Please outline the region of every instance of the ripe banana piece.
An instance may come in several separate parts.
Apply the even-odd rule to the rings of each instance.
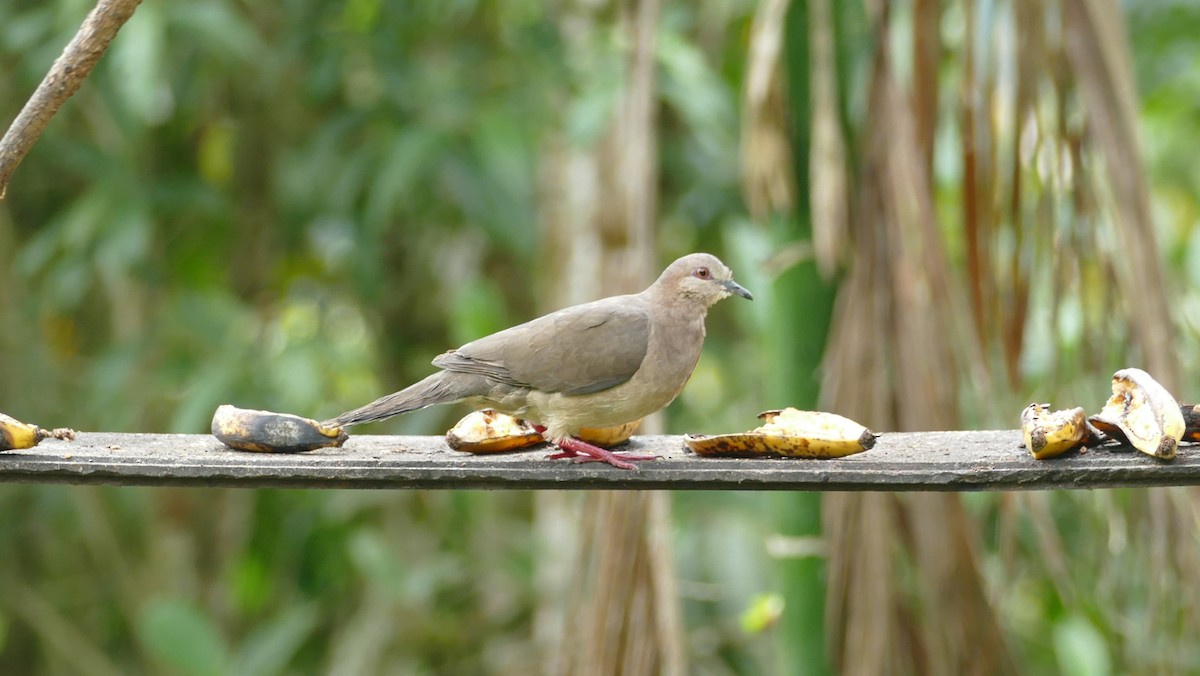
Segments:
[[[1178,443],[1185,435],[1186,427],[1180,405],[1166,389],[1142,369],[1128,368],[1115,372],[1112,381],[1112,395],[1100,413],[1090,417],[1089,421],[1102,432],[1119,440],[1127,440],[1134,448],[1153,457],[1166,460],[1174,458]]]
[[[75,435],[73,430],[62,428],[46,430],[35,425],[24,423],[0,412],[0,451],[34,448],[42,439],[51,438],[69,440],[73,440]]]
[[[782,410],[767,411],[759,415],[765,424],[747,433],[709,436],[703,435],[686,435],[684,444],[698,455],[742,457],[773,456],[816,458],[837,458],[863,452],[873,447],[878,436],[862,425],[842,416],[827,412],[803,411],[790,407]]]
[[[1033,403],[1024,409],[1021,415],[1021,424],[1025,445],[1035,459],[1044,459],[1061,455],[1067,451],[1087,443],[1089,436],[1085,411],[1082,407],[1050,412],[1048,404]]]
[[[634,421],[611,427],[593,428],[582,428],[578,435],[579,439],[588,443],[608,449],[625,443],[641,429],[642,418]]]
[[[257,410],[242,409],[229,405],[221,405],[215,412],[211,424],[211,433],[228,447],[240,450],[260,452],[303,452],[325,447],[340,447],[349,437],[341,427],[324,427],[314,420],[294,415]]]
[[[460,420],[446,435],[447,444],[454,450],[479,454],[497,453],[515,450],[544,443],[544,437],[528,422],[490,409],[485,409],[473,412]],[[613,427],[599,428],[583,428],[577,437],[584,441],[608,449],[625,442],[641,427],[641,420]]]
[[[447,444],[454,450],[480,454],[504,452],[544,443],[543,437],[526,421],[489,409],[471,412],[446,433]]]

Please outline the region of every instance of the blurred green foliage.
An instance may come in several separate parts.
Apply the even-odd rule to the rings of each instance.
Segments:
[[[533,316],[537,294],[540,227],[536,205],[539,152],[547,129],[565,129],[574,144],[593,144],[611,117],[621,70],[614,14],[604,9],[594,18],[608,37],[586,63],[563,50],[564,13],[535,2],[386,3],[364,0],[332,5],[301,0],[271,6],[220,0],[196,5],[147,0],[20,167],[0,213],[0,410],[26,420],[87,430],[203,432],[216,405],[226,402],[325,417],[428,374],[430,359],[444,349]],[[529,649],[536,588],[530,495],[500,493],[331,493],[9,487],[0,496],[15,519],[0,527],[0,540],[21,554],[0,563],[6,588],[23,588],[0,601],[3,671],[99,673],[163,670],[176,673],[529,673],[538,659]],[[739,210],[736,97],[750,3],[733,2],[705,8],[667,7],[658,44],[663,108],[662,260],[736,239],[739,276],[761,288],[749,264],[766,244]],[[11,120],[89,8],[87,2],[12,2],[0,8],[0,117]],[[689,430],[741,425],[759,410],[761,396],[734,397],[734,409],[713,392],[755,391],[758,365],[740,356],[755,309],[714,311],[710,345],[694,386],[672,413]],[[747,662],[737,619],[745,600],[767,586],[758,581],[692,607],[701,627],[715,627],[712,663]],[[375,426],[377,431],[438,434],[463,412],[453,409],[426,411]],[[698,561],[723,543],[705,538]],[[700,581],[721,573],[684,567]]]
[[[573,143],[593,144],[610,118],[620,72],[617,44],[591,55],[569,54],[561,37],[568,11],[529,0],[386,3],[379,0],[179,3],[145,0],[81,91],[67,104],[15,175],[0,220],[0,410],[24,420],[88,430],[204,432],[214,407],[225,402],[324,417],[428,374],[430,358],[448,347],[533,316],[539,273],[538,182],[539,151],[547,129],[564,129]],[[538,658],[529,648],[538,587],[529,495],[503,492],[424,493],[113,489],[0,486],[0,544],[0,671],[7,673],[532,673]],[[701,432],[746,428],[766,402],[761,336],[773,330],[768,275],[757,264],[771,251],[771,233],[747,217],[738,192],[737,109],[752,2],[730,1],[665,6],[658,42],[662,151],[660,259],[700,248],[722,253],[761,302],[714,309],[706,351],[691,385],[669,412],[669,429]],[[1149,580],[1057,567],[1038,558],[1049,537],[1035,521],[1006,521],[1002,499],[980,495],[972,504],[987,534],[984,563],[1018,655],[1031,670],[1090,673],[1200,662],[1193,647],[1143,644],[1111,607],[1138,608]],[[764,544],[775,531],[768,495],[695,493],[675,496],[676,546],[691,661],[703,673],[759,673],[776,665],[771,624],[779,582]],[[1142,121],[1156,208],[1179,283],[1200,286],[1200,189],[1191,150],[1200,140],[1196,34],[1200,11],[1186,2],[1131,5],[1129,16],[1144,104]],[[0,119],[11,120],[91,5],[80,0],[14,1],[0,5]],[[1076,563],[1116,557],[1127,571],[1147,561],[1110,535],[1145,515],[1123,515],[1120,492],[1043,499]],[[463,411],[434,409],[378,425],[376,431],[437,434]],[[616,43],[615,16],[600,9],[595,19]],[[1195,340],[1198,309],[1180,315]]]

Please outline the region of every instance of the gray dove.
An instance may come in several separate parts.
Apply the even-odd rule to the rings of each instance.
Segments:
[[[477,409],[489,408],[530,421],[543,436],[562,450],[550,458],[571,458],[578,462],[604,462],[623,469],[634,469],[633,462],[654,458],[612,452],[576,438],[581,428],[615,426],[638,420],[667,406],[681,392],[697,364],[705,335],[705,318],[709,307],[732,294],[752,300],[752,294],[732,279],[731,270],[713,255],[695,252],[671,263],[653,284],[640,293],[615,296],[572,306],[471,342],[438,356],[431,362],[441,370],[404,389],[324,422],[330,426],[346,426],[375,421],[434,405],[465,401]]]

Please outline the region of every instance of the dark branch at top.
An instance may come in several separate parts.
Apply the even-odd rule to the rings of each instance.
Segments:
[[[100,0],[64,50],[0,141],[0,199],[4,198],[12,174],[66,100],[77,91],[105,51],[120,28],[132,15],[142,0]]]

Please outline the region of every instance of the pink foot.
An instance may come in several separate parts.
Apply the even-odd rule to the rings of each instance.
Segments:
[[[555,460],[569,458],[576,458],[579,454],[573,450],[565,450],[565,449],[560,452],[552,454],[546,457],[549,459]],[[532,426],[535,431],[539,434],[544,434],[547,428],[543,425],[533,423]]]
[[[552,454],[546,457],[554,460],[568,458],[574,458],[579,455],[577,452],[563,449],[562,452]],[[537,434],[544,434],[547,428],[543,425],[535,423],[531,423],[531,425]]]
[[[576,463],[597,462],[603,462],[621,469],[631,470],[636,469],[634,462],[654,460],[656,456],[638,456],[612,452],[581,440],[570,437],[557,442],[561,452],[550,455],[549,459],[557,459],[572,458]]]

